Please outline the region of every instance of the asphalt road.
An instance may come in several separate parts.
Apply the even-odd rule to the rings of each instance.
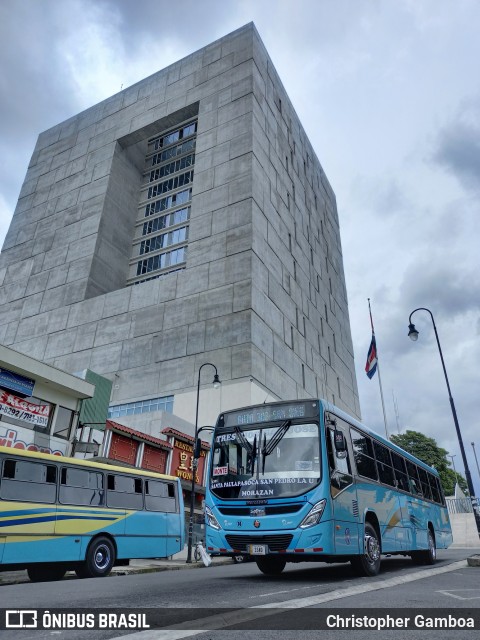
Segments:
[[[381,574],[374,578],[359,578],[353,575],[350,565],[329,565],[309,563],[290,565],[279,577],[267,577],[260,573],[254,563],[216,566],[200,569],[120,576],[113,578],[84,580],[70,579],[49,583],[7,585],[0,588],[0,606],[13,609],[60,609],[71,611],[80,607],[83,613],[102,610],[123,614],[128,609],[140,609],[147,613],[147,620],[161,620],[164,625],[184,628],[137,631],[132,630],[18,630],[1,632],[5,640],[42,640],[54,636],[71,640],[97,640],[129,635],[129,640],[175,640],[195,636],[204,640],[225,638],[243,640],[262,638],[276,640],[322,638],[340,640],[344,638],[371,638],[374,629],[342,629],[343,618],[357,619],[367,614],[373,619],[387,615],[409,617],[435,609],[442,618],[450,611],[462,613],[466,620],[473,616],[479,620],[476,629],[385,630],[376,632],[379,638],[410,639],[435,635],[435,640],[478,638],[480,634],[480,567],[468,567],[466,558],[479,550],[450,549],[438,552],[438,562],[432,567],[417,567],[407,558],[395,557],[383,559]],[[328,615],[336,626],[330,630],[319,630]]]

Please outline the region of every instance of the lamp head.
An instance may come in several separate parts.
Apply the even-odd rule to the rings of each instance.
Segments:
[[[213,386],[216,389],[220,388],[221,382],[217,373],[214,375]]]
[[[408,338],[409,336],[412,341],[417,341],[418,339],[419,332],[416,329],[414,324],[409,324],[409,327]]]

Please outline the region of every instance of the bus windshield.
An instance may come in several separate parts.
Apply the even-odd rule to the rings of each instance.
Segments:
[[[213,456],[210,479],[210,489],[217,497],[225,499],[244,499],[281,498],[297,496],[319,484],[321,476],[319,426],[315,424],[291,424],[291,420],[274,425],[250,425],[246,427],[234,427],[217,432],[214,439]]]

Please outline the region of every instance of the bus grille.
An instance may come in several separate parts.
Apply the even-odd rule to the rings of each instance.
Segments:
[[[285,535],[254,535],[250,536],[240,535],[227,535],[226,538],[227,542],[232,549],[240,551],[246,551],[248,545],[255,544],[263,544],[267,545],[270,551],[278,551],[287,549],[294,535],[287,534]]]
[[[298,512],[304,505],[302,504],[294,504],[292,505],[278,505],[264,506],[262,505],[257,508],[265,509],[265,515],[280,515]],[[251,510],[256,508],[256,506],[248,507],[220,507],[219,511],[222,515],[235,516],[250,516]]]

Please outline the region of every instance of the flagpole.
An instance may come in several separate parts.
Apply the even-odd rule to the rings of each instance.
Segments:
[[[389,439],[389,435],[386,415],[384,399],[382,385],[381,381],[380,370],[378,354],[378,348],[376,344],[377,362],[377,368],[379,384],[381,400],[384,420],[385,431],[387,439]],[[374,335],[374,328],[372,315],[370,302],[370,298],[368,298],[369,313],[370,317],[372,331],[372,335]]]

